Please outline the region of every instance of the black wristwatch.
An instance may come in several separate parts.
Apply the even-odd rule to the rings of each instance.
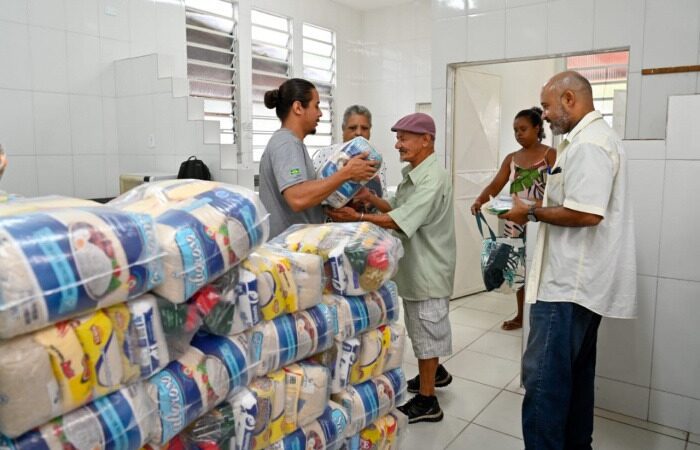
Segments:
[[[536,206],[534,205],[528,209],[527,217],[528,221],[533,222],[537,222],[539,221],[535,213]]]

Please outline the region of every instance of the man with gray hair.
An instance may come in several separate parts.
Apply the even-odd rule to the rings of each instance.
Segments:
[[[404,255],[399,262],[399,270],[394,279],[403,302],[406,327],[418,364],[419,374],[407,382],[407,391],[417,394],[398,409],[408,416],[409,423],[441,421],[444,417],[435,390],[450,384],[453,378],[438,360],[452,354],[452,337],[449,316],[449,300],[453,289],[456,255],[452,186],[449,176],[435,154],[434,146],[436,131],[434,120],[425,113],[414,113],[403,117],[390,129],[396,133],[396,147],[401,161],[408,163],[402,170],[404,177],[397,189],[396,195],[387,201],[363,188],[356,197],[372,205],[378,212],[370,214],[360,213],[348,207],[327,211],[328,215],[336,221],[367,221],[384,228],[395,230],[403,243]]]
[[[558,148],[556,166],[549,169],[542,207],[525,205],[517,196],[513,196],[514,207],[501,217],[519,223],[540,222],[532,266],[529,271],[526,289],[526,301],[532,304],[530,311],[530,332],[522,365],[525,393],[522,410],[523,433],[526,449],[543,450],[568,450],[591,449],[592,440],[597,333],[602,317],[634,318],[636,314],[636,265],[632,208],[627,182],[627,161],[620,139],[594,108],[591,84],[577,72],[568,71],[556,75],[546,83],[541,92],[543,119],[550,123],[554,135],[566,135]]]

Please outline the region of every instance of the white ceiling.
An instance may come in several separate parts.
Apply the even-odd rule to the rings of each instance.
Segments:
[[[356,10],[367,11],[377,9],[404,4],[410,3],[414,0],[332,0],[335,2],[347,6]]]

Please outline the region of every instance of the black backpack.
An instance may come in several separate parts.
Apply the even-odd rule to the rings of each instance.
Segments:
[[[194,155],[191,156],[185,161],[181,163],[177,178],[180,179],[190,179],[211,180],[211,174],[209,169],[203,161],[198,159]]]

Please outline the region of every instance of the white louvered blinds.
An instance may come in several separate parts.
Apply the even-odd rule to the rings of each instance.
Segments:
[[[309,153],[313,155],[317,149],[331,145],[333,138],[333,95],[336,82],[335,63],[336,54],[335,47],[335,35],[332,31],[313,25],[304,23],[302,28],[303,40],[303,77],[316,85],[320,98],[320,107],[323,114],[316,130],[316,134],[307,136],[305,142]]]
[[[237,13],[236,2],[232,0],[186,0],[187,71],[190,96],[202,98],[204,102],[204,120],[218,121],[220,125],[221,144],[232,144],[237,142],[238,125],[237,100],[238,95],[237,70],[238,65],[237,56]]]
[[[267,143],[274,131],[281,126],[274,109],[267,109],[264,104],[264,92],[276,88],[291,76],[292,46],[291,23],[289,18],[271,14],[262,11],[252,10],[251,18],[252,26],[252,104],[253,161],[259,161]]]

